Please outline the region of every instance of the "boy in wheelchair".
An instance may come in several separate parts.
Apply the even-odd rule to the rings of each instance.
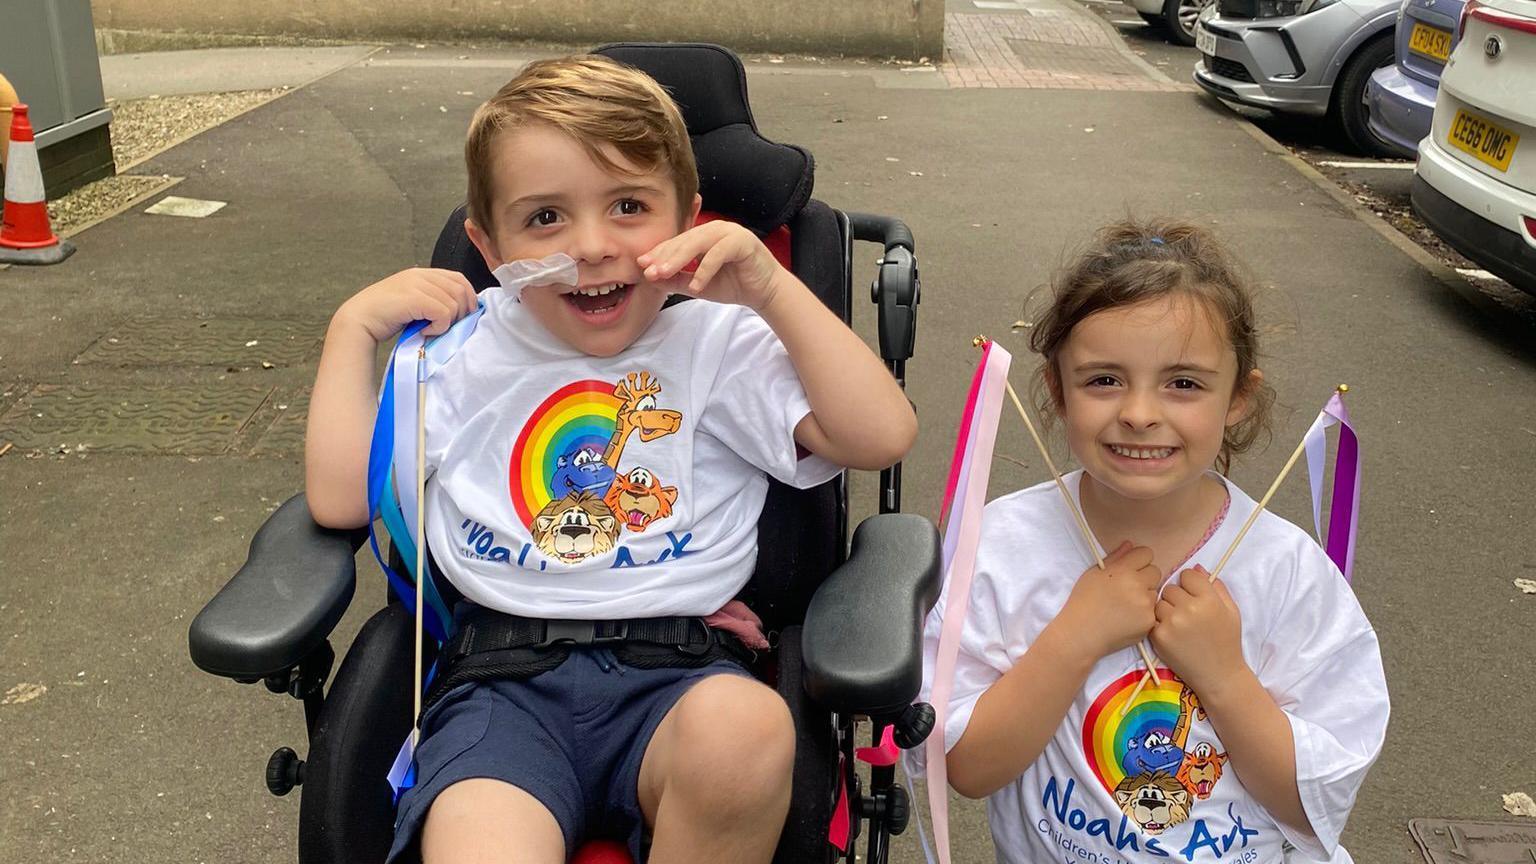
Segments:
[[[310,406],[305,487],[315,521],[339,529],[368,524],[366,487],[377,347],[413,320],[429,319],[429,337],[484,303],[476,330],[429,384],[425,442],[428,474],[426,539],[447,580],[466,600],[455,609],[457,632],[439,655],[449,659],[423,713],[415,784],[400,800],[391,859],[563,861],[581,837],[624,837],[637,861],[648,837],[650,861],[769,861],[789,804],[795,729],[780,696],[745,673],[741,639],[698,623],[725,608],[751,576],[768,476],[801,488],[824,482],[846,467],[876,470],[900,460],[915,437],[915,418],[897,383],[867,347],[746,229],[724,221],[692,227],[700,206],[693,154],[679,110],[653,79],[605,58],[587,56],[532,63],[475,114],[466,143],[469,237],[492,270],[507,262],[563,253],[576,261],[576,285],[530,285],[518,297],[492,286],[478,298],[465,277],[447,270],[410,269],[373,284],[340,306],[328,331]],[[732,629],[750,643],[765,644],[738,621]],[[671,293],[699,299],[663,307]]]

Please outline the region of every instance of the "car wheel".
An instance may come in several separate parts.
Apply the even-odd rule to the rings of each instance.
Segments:
[[[1163,19],[1169,39],[1174,44],[1192,47],[1195,43],[1195,24],[1201,12],[1213,0],[1164,0]]]
[[[1365,93],[1368,80],[1377,69],[1391,64],[1394,60],[1393,33],[1389,31],[1362,45],[1343,67],[1334,87],[1329,113],[1337,129],[1353,148],[1361,154],[1384,157],[1395,155],[1392,149],[1369,129]]]

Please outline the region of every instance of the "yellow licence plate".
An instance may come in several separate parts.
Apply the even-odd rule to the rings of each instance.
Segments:
[[[1502,172],[1507,171],[1519,141],[1519,136],[1511,131],[1490,121],[1464,110],[1458,110],[1448,133],[1448,143]]]
[[[1414,51],[1433,58],[1442,62],[1446,61],[1450,54],[1452,33],[1416,22],[1410,35],[1409,48]]]

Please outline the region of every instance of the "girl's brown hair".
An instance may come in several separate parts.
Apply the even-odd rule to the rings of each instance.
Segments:
[[[1225,430],[1216,468],[1226,474],[1233,456],[1248,450],[1260,436],[1269,435],[1274,391],[1265,381],[1252,382],[1249,375],[1257,366],[1259,348],[1250,285],[1208,231],[1190,223],[1164,219],[1145,221],[1129,219],[1103,227],[1080,257],[1052,282],[1048,306],[1032,325],[1028,346],[1043,357],[1038,373],[1038,405],[1042,418],[1059,414],[1064,404],[1058,360],[1061,348],[1076,325],[1096,312],[1181,295],[1197,298],[1224,332],[1236,355],[1238,368],[1233,398],[1243,394],[1249,402],[1245,416]]]
[[[468,181],[468,216],[487,231],[491,230],[493,215],[492,146],[499,133],[531,123],[545,123],[566,133],[579,143],[596,163],[613,173],[623,173],[604,148],[610,146],[644,173],[664,169],[670,173],[681,213],[688,213],[699,183],[691,142],[683,119],[675,102],[655,80],[638,70],[600,55],[579,55],[531,62],[475,112],[464,147]]]

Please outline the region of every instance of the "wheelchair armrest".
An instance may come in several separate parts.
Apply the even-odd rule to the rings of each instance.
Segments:
[[[818,588],[806,612],[802,640],[806,691],[818,702],[834,711],[878,716],[901,712],[917,697],[922,681],[922,629],[925,616],[938,597],[940,585],[940,538],[932,522],[917,515],[893,513],[871,517],[860,524],[854,534],[849,559]]]
[[[355,588],[355,552],[367,538],[367,528],[342,531],[321,528],[313,520],[303,494],[292,497],[267,519],[251,541],[248,560],[198,614],[188,630],[191,660],[204,671],[241,680],[253,680],[288,671],[322,643],[345,612]]]

